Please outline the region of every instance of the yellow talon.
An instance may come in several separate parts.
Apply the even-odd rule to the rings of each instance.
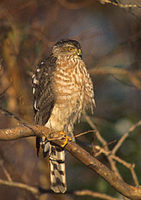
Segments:
[[[46,137],[44,136],[42,136],[42,141],[45,141]]]
[[[66,136],[66,133],[62,131],[60,131],[60,134]]]
[[[65,143],[60,146],[63,147],[68,143],[69,140],[70,142],[72,140],[69,136],[65,135],[67,134],[62,131],[60,131],[60,134],[64,136],[65,141],[63,142]]]

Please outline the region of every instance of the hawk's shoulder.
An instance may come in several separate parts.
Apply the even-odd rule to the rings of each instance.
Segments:
[[[51,54],[48,58],[43,60],[38,64],[32,77],[32,84],[34,100],[33,107],[34,107],[35,121],[38,124],[43,125],[47,122],[49,118],[51,113],[54,106],[55,100],[55,96],[53,90],[53,83],[52,85],[53,80],[53,76],[54,72],[56,69],[56,62],[57,58],[52,55]]]

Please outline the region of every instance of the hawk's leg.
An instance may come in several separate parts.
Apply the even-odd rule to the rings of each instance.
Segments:
[[[40,138],[40,145],[42,148],[43,156],[46,157],[48,155],[49,151],[49,147],[50,143],[45,136],[44,136]]]

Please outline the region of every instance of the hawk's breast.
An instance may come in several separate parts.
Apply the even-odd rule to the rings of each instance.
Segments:
[[[53,86],[56,98],[56,102],[49,120],[52,125],[51,126],[56,129],[62,130],[64,126],[72,124],[72,126],[77,119],[80,118],[81,114],[86,108],[88,105],[93,107],[94,101],[93,86],[90,78],[85,66],[84,62],[80,59],[71,57],[73,58],[67,57],[63,58],[59,57],[57,61],[56,70],[54,74],[53,81]],[[58,124],[57,126],[55,125]]]

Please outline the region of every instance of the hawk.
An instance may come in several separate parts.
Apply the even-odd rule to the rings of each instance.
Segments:
[[[90,77],[87,71],[86,66],[82,58],[82,50],[80,45],[78,41],[72,40],[60,40],[53,46],[52,51],[49,57],[41,61],[37,67],[32,77],[33,88],[34,104],[33,102],[35,120],[36,124],[42,125],[56,130],[65,132],[67,136],[71,137],[74,141],[73,128],[75,122],[80,119],[82,113],[88,108],[90,108],[92,112],[95,104],[94,97],[93,85]],[[45,156],[49,153],[50,175],[51,189],[56,193],[64,193],[67,188],[66,184],[65,165],[65,153],[63,148],[52,144],[47,141],[45,137],[41,138],[37,137],[36,141],[37,151],[37,155],[39,152],[40,146],[43,150],[43,155]]]

